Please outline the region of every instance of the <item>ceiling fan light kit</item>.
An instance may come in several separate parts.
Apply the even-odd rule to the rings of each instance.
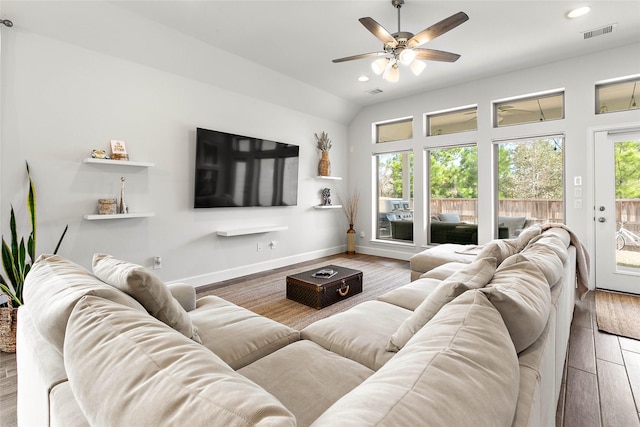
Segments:
[[[455,62],[461,55],[447,52],[417,47],[447,32],[470,19],[464,12],[459,12],[429,27],[415,35],[409,32],[401,31],[400,26],[400,10],[405,0],[391,0],[392,5],[398,10],[398,31],[392,34],[370,17],[359,18],[359,22],[377,38],[383,43],[383,52],[374,52],[345,57],[333,60],[334,63],[344,62],[364,58],[378,57],[371,65],[373,71],[389,82],[397,82],[399,78],[399,64],[409,67],[415,76],[420,75],[426,67],[425,60],[430,60],[446,62]]]

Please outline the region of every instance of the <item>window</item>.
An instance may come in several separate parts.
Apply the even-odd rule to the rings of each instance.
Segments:
[[[563,135],[524,140],[497,142],[497,162],[498,226],[498,238],[514,238],[525,228],[535,223],[564,223],[564,186]]]
[[[377,174],[377,185],[378,205],[377,209],[378,215],[376,238],[384,240],[413,241],[413,152],[402,152],[379,154],[374,155]]]
[[[376,143],[380,143],[394,141],[411,139],[413,136],[413,119],[411,118],[389,122],[376,124]]]
[[[477,146],[459,146],[443,148],[431,149],[426,152],[429,162],[428,185],[424,187],[429,189],[429,217],[430,215],[428,238],[428,243],[446,243],[477,244],[477,216],[478,206],[477,191],[478,173]]]
[[[474,107],[439,113],[426,114],[427,130],[427,136],[441,135],[468,131],[477,130],[477,108],[475,105]]]
[[[636,94],[640,95],[640,78],[637,77],[633,79],[611,83],[605,83],[596,85],[596,114],[601,114],[613,112],[631,110],[639,108],[636,99]]]
[[[494,103],[494,127],[500,127],[541,121],[558,120],[564,118],[564,92],[559,93],[530,97]]]

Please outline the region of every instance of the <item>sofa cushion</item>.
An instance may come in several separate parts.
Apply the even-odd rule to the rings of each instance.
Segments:
[[[515,254],[507,259],[497,268],[491,281],[485,288],[481,289],[501,314],[508,329],[516,349],[519,352],[530,346],[541,334],[547,322],[550,309],[550,288],[544,275],[537,266],[520,254]]]
[[[475,259],[479,249],[477,245],[463,245],[446,243],[448,244],[441,244],[435,247],[427,249],[417,254],[413,255],[410,259],[410,267],[412,271],[412,280],[415,280],[413,272],[417,272],[424,273],[440,265],[450,262],[458,262],[469,263]]]
[[[129,425],[144,425],[148,426],[173,425],[195,426],[200,425],[295,425],[295,418],[278,400],[256,384],[237,373],[212,352],[147,314],[98,297],[88,296],[78,302],[69,319],[68,332],[64,343],[65,365],[72,391],[90,425],[122,426]]]
[[[541,244],[535,244],[526,248],[520,255],[529,260],[543,273],[549,286],[552,287],[556,285],[564,275],[564,265],[562,259],[558,256],[556,251],[549,246]],[[569,257],[565,247],[564,252],[564,258]]]
[[[372,374],[372,370],[356,362],[329,351],[309,340],[302,340],[285,347],[237,371],[268,391],[293,413],[299,426],[308,426],[337,400],[361,383]]]
[[[382,368],[330,407],[313,425],[318,426],[359,426],[363,425],[390,426],[510,426],[514,416],[518,392],[519,373],[517,357],[507,330],[499,313],[478,290],[470,290],[449,303],[424,327]]]
[[[215,296],[206,296],[198,299],[196,309],[189,313],[193,323],[197,326],[203,345],[211,350],[234,369],[238,369],[259,359],[289,344],[299,340],[300,335],[298,331],[220,298]]]
[[[438,286],[416,309],[400,326],[391,336],[385,350],[395,352],[400,350],[413,335],[420,329],[446,304],[450,302],[467,290],[476,288],[480,288],[486,285],[492,277],[496,267],[496,258],[482,258],[473,262],[463,269],[459,270],[448,278],[441,282]]]
[[[439,266],[421,275],[420,278],[431,278],[440,280],[444,280],[459,270],[465,268],[469,265],[468,263],[454,262],[449,262]]]
[[[328,350],[353,360],[373,370],[377,370],[387,362],[394,354],[385,350],[389,337],[412,312],[408,310],[391,304],[378,301],[367,301],[353,307],[348,310],[315,322],[305,328],[301,332],[301,338],[311,340]]]
[[[477,256],[478,258],[493,257],[497,259],[497,265],[499,265],[507,258],[519,252],[518,248],[517,248],[515,239],[495,239],[483,246]]]
[[[142,266],[118,259],[106,254],[93,254],[93,271],[95,275],[106,283],[119,289],[134,298],[143,305],[150,314],[198,343],[202,343],[197,331],[186,311],[172,295],[167,286],[156,276]]]
[[[427,278],[416,280],[408,284],[392,290],[378,297],[377,300],[398,306],[412,311],[416,309],[428,296],[432,292],[437,288],[441,281],[440,279]]]
[[[97,295],[143,311],[145,310],[136,300],[116,289],[104,283],[90,273],[84,268],[60,256],[43,254],[35,262],[26,278],[24,285],[24,303],[28,306],[35,326],[45,340],[54,346],[61,355],[68,318],[77,301],[85,295]]]

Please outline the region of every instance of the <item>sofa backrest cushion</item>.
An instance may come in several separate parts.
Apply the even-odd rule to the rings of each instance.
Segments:
[[[422,425],[445,426],[510,426],[514,416],[518,394],[519,374],[518,359],[507,330],[499,313],[478,290],[470,290],[442,308],[427,325],[417,332],[404,348],[374,374],[331,406],[314,422],[313,426],[373,426],[417,426]]]
[[[521,254],[515,254],[504,261],[496,270],[491,281],[485,288],[481,289],[501,314],[508,329],[516,349],[519,352],[530,346],[540,335],[544,329],[548,320],[551,305],[550,298],[550,289],[545,276],[534,263]]]
[[[86,295],[95,295],[112,300],[144,312],[144,308],[134,299],[120,291],[102,282],[83,267],[60,256],[43,254],[36,261],[27,275],[25,280],[23,294],[25,304],[29,309],[34,325],[44,339],[48,342],[62,355],[63,345],[68,318],[78,300]]]
[[[229,426],[272,425],[295,426],[295,418],[276,398],[254,383],[234,371],[215,354],[147,314],[98,297],[88,296],[78,302],[69,319],[68,332],[64,342],[65,365],[73,393],[90,425],[116,426],[135,425],[155,426],[168,425],[220,425]]]
[[[521,256],[531,261],[544,275],[550,288],[559,283],[564,274],[564,266],[563,261],[550,246],[542,244],[535,244],[528,247],[523,251],[521,252]],[[568,253],[565,247],[564,252],[564,259],[568,258]]]
[[[515,239],[494,239],[483,246],[477,255],[477,258],[494,257],[497,261],[497,265],[500,265],[504,260],[518,252]]]
[[[95,275],[106,283],[119,289],[137,300],[150,314],[198,343],[202,342],[192,321],[186,311],[172,295],[167,286],[156,276],[141,266],[125,261],[119,260],[109,255],[96,253],[93,257],[93,271]]]
[[[396,331],[390,338],[386,347],[386,351],[399,351],[413,335],[427,323],[446,304],[450,302],[467,290],[484,287],[490,280],[496,268],[496,258],[481,258],[465,266],[440,283],[436,289],[416,308],[409,318],[405,319]]]

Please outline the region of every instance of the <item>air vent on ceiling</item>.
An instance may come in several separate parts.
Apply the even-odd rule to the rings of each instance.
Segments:
[[[370,95],[374,95],[384,92],[380,89],[376,88],[377,89],[374,89],[366,92],[369,93]]]
[[[616,29],[617,25],[617,23],[613,23],[615,24],[606,25],[606,26],[591,30],[583,32],[583,35],[584,39],[587,39],[602,35],[611,33]]]

